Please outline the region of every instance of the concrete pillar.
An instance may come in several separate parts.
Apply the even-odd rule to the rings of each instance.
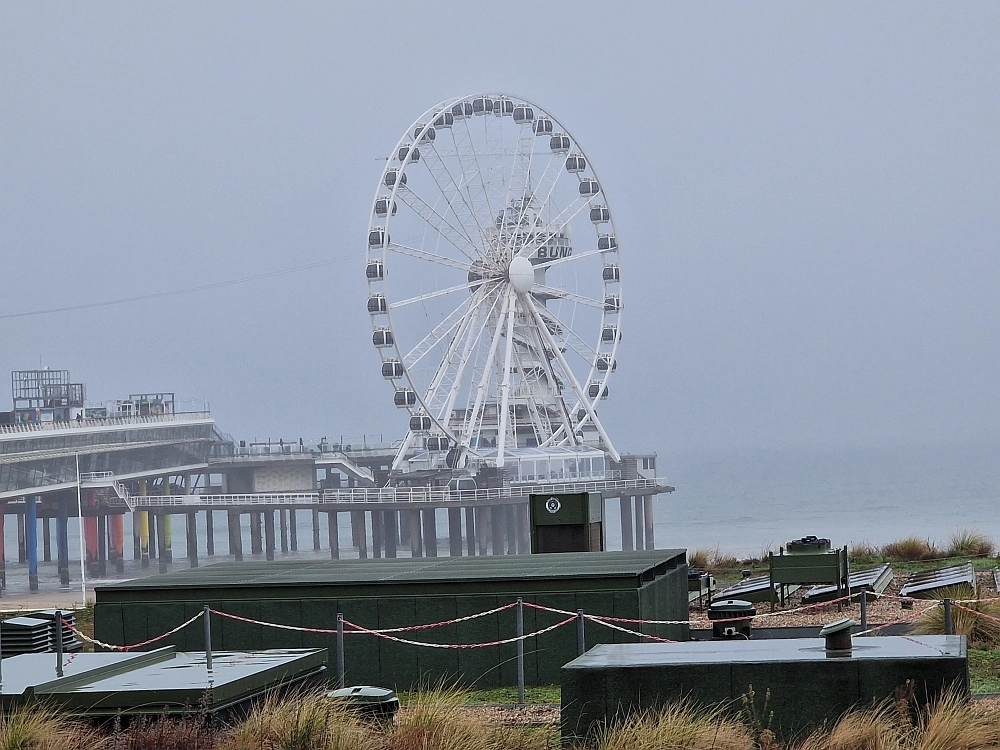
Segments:
[[[397,547],[399,523],[398,522],[399,514],[395,511],[383,511],[382,530],[384,549],[384,556],[391,559],[397,557]]]
[[[410,525],[404,512],[401,512],[394,515],[399,530],[397,538],[400,546],[402,546],[411,544],[410,531]]]
[[[227,510],[228,522],[228,532],[229,542],[228,546],[229,552],[234,558],[235,562],[243,562],[243,557],[242,536],[240,514],[238,510]]]
[[[139,522],[139,511],[132,511],[130,516],[133,541],[133,560],[137,561],[141,559],[141,546]]]
[[[279,526],[280,546],[282,554],[287,554],[289,550],[288,545],[288,530],[287,509],[283,508],[278,508],[279,518]]]
[[[120,513],[116,513],[108,517],[109,561],[111,563],[115,573],[120,575],[125,573],[124,556],[124,514]]]
[[[269,508],[263,512],[265,536],[265,555],[267,561],[273,561],[275,550],[275,537],[274,510]]]
[[[150,560],[154,560],[158,558],[157,551],[157,534],[156,530],[157,522],[157,515],[152,511],[148,511],[149,533],[149,554]]]
[[[514,510],[517,526],[518,544],[518,548],[521,554],[530,554],[531,550],[530,545],[529,512],[528,503],[522,503],[514,506]]]
[[[169,515],[155,514],[156,526],[156,534],[159,572],[164,573],[168,572],[170,563],[172,562],[168,556],[170,554],[169,550],[168,537],[169,524],[167,522],[170,517]]]
[[[372,555],[375,559],[382,557],[383,521],[382,512],[374,509],[371,513],[372,539]]]
[[[6,587],[5,554],[4,522],[6,511],[6,503],[0,500],[0,596]]]
[[[432,508],[427,508],[420,511],[422,522],[422,537],[425,557],[437,557],[438,551],[438,544],[436,522],[436,509]]]
[[[621,525],[622,551],[633,551],[634,545],[633,515],[631,497],[623,496],[619,498]]]
[[[108,516],[102,512],[97,517],[97,544],[98,548],[97,563],[97,572],[99,577],[104,578],[107,576],[108,544]]]
[[[488,541],[491,534],[489,507],[484,506],[475,508],[475,522],[477,539],[478,555],[488,555]]]
[[[338,514],[336,511],[327,511],[328,523],[328,536],[331,559],[339,559],[339,537]]]
[[[51,547],[50,524],[50,518],[46,516],[40,519],[41,521],[43,544],[43,562],[51,562]]]
[[[56,534],[58,569],[61,587],[68,588],[70,583],[69,566],[68,535],[68,516],[69,498],[66,493],[61,493],[58,500],[58,507],[56,523]],[[2,538],[2,520],[0,520],[0,538]],[[2,541],[0,541],[0,558],[2,558]]]
[[[148,511],[138,511],[140,546],[141,568],[148,568],[150,563],[150,538],[149,515]],[[148,485],[146,480],[141,480],[139,486],[140,496],[145,497],[148,491]]]
[[[654,533],[653,497],[650,494],[642,497],[644,509],[645,531],[645,549],[650,550],[655,550]]]
[[[314,508],[312,511],[312,526],[313,548],[315,552],[320,549],[319,510]]]
[[[635,519],[635,550],[641,550],[645,549],[645,532],[644,507],[641,497],[636,496],[631,498],[634,507]]]
[[[297,536],[297,526],[296,509],[292,508],[288,510],[289,516],[290,548],[292,552],[296,552],[298,549]]]
[[[462,530],[461,508],[455,507],[449,507],[447,510],[448,515],[449,533],[449,556],[462,556],[463,551]]]
[[[213,511],[209,509],[205,511],[206,527],[206,549],[208,557],[213,557],[215,554],[214,531],[214,524]],[[205,478],[207,487],[208,481],[208,476],[206,473]]]
[[[505,523],[506,533],[506,554],[511,555],[518,554],[518,547],[517,530],[514,506],[509,504],[502,506]]]
[[[500,504],[489,507],[490,522],[491,526],[491,543],[493,555],[505,555],[505,534],[506,528],[503,513],[503,508]]]
[[[465,509],[465,515],[466,537],[468,555],[473,556],[477,554],[477,537],[475,517],[475,509],[468,505]]]
[[[25,544],[29,575],[29,591],[36,593],[39,587],[38,574],[37,539],[37,497],[31,496],[25,499]]]
[[[263,551],[262,540],[262,532],[261,527],[262,519],[262,515],[260,511],[251,511],[249,515],[250,519],[251,543],[251,554],[259,554]]]
[[[23,512],[17,514],[17,527],[18,549],[18,563],[26,563],[25,521]]]
[[[367,559],[368,555],[367,546],[366,521],[364,511],[350,511],[352,532],[352,539],[353,545],[358,549],[359,559]]]
[[[99,576],[99,539],[98,520],[96,515],[89,515],[84,517],[85,558],[89,577],[95,578]],[[84,509],[92,512],[96,505],[96,491],[88,489],[84,503]]]
[[[161,522],[165,528],[163,534],[158,536],[159,558],[162,560],[166,559],[167,564],[172,563],[172,515],[168,513],[158,517],[158,527]],[[163,478],[164,496],[171,496],[171,490],[170,477],[168,476]]]
[[[191,569],[199,567],[198,552],[197,512],[188,512],[186,515],[186,541],[187,555]]]
[[[420,510],[412,510],[404,513],[407,522],[406,525],[409,531],[409,535],[411,552],[411,557],[423,557],[421,538],[420,517]]]

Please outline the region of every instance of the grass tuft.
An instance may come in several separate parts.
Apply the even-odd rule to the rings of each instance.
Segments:
[[[61,750],[73,748],[87,748],[99,746],[99,740],[95,732],[89,728],[64,716],[45,706],[32,705],[15,708],[8,713],[0,715],[0,750]]]
[[[1000,645],[1000,622],[974,614],[969,610],[992,617],[1000,617],[1000,607],[997,603],[978,601],[964,602],[961,607],[951,606],[953,634],[966,636],[972,648],[990,648]],[[911,632],[917,635],[939,635],[944,633],[945,619],[943,606],[939,605],[930,609],[914,621]],[[935,593],[935,598],[965,599],[971,596],[970,588],[962,586],[948,588]]]
[[[710,564],[712,557],[712,550],[705,548],[700,548],[688,553],[688,564],[689,568],[696,568],[702,570],[707,570]]]
[[[851,560],[878,558],[882,556],[882,550],[878,547],[865,540],[851,544],[849,548],[848,555]]]
[[[207,726],[202,716],[188,716],[177,718],[164,716],[155,720],[143,717],[133,720],[124,731],[119,729],[113,732],[104,746],[104,750],[177,750],[181,748],[185,750],[215,750],[217,737],[215,732]]]
[[[882,548],[881,553],[883,557],[901,561],[915,561],[931,559],[940,557],[940,552],[930,540],[917,537],[907,537],[885,544]]]
[[[840,718],[830,729],[822,728],[814,731],[800,745],[796,746],[796,750],[902,750],[905,731],[897,722],[889,705],[876,708],[852,711]]]
[[[665,706],[659,710],[640,713],[626,718],[603,730],[599,730],[595,738],[597,750],[662,750],[667,748],[681,750],[752,750],[755,746],[750,729],[740,720],[728,717],[719,709],[699,709],[683,702]]]
[[[996,546],[992,538],[978,531],[963,528],[950,537],[945,555],[949,557],[991,557],[996,551]]]
[[[400,711],[382,746],[386,750],[487,750],[490,746],[490,734],[488,728],[462,708],[466,702],[467,692],[454,688],[440,687],[436,689],[413,693],[413,700]]]
[[[956,691],[948,691],[926,708],[918,720],[918,733],[911,747],[915,750],[984,750],[1000,747],[1000,726],[995,719],[973,709],[969,701]]]

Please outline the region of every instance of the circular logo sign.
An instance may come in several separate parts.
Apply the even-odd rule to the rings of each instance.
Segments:
[[[558,498],[554,497],[550,497],[546,502],[545,507],[547,511],[551,514],[556,514],[561,508],[561,503]]]

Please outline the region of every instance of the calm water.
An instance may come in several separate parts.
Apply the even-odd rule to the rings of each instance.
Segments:
[[[808,534],[829,537],[836,546],[864,540],[877,544],[911,534],[944,542],[961,527],[979,530],[1000,541],[1000,444],[879,449],[816,449],[660,454],[657,471],[678,489],[673,494],[659,496],[654,505],[656,547],[715,548],[737,555],[758,555],[765,549]],[[311,512],[298,511],[298,544],[301,558],[329,558],[326,513],[321,513],[321,552],[312,550]],[[17,561],[17,528],[12,515],[4,526],[9,592],[26,587],[26,572]],[[174,518],[172,549],[176,568],[187,567],[183,518]],[[607,503],[607,535],[609,549],[621,549],[618,502]],[[201,564],[228,560],[226,517],[222,511],[214,515],[218,556]],[[158,570],[155,561],[147,572],[133,564],[131,518],[125,518],[127,577]],[[339,536],[342,557],[354,557],[348,513],[341,513]],[[74,581],[80,580],[77,522],[71,518],[69,539]],[[54,564],[41,567],[40,576],[43,589],[59,585]],[[447,516],[438,512],[438,534],[441,554],[447,554]],[[199,554],[205,556],[203,516],[199,518]],[[249,527],[244,523],[244,555],[250,559]],[[400,545],[399,557],[408,556],[408,545]]]

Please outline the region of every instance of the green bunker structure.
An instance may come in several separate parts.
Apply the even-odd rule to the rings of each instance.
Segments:
[[[454,645],[488,643],[514,638],[517,631],[515,606],[467,621],[459,619],[508,605],[518,600],[567,612],[646,620],[687,621],[687,568],[684,549],[632,552],[570,553],[480,557],[421,558],[392,560],[280,561],[265,563],[225,563],[96,588],[95,633],[98,640],[116,644],[134,644],[153,638],[185,622],[207,605],[212,609],[212,648],[231,651],[270,649],[327,648],[329,656],[328,677],[336,680],[336,634],[271,628],[266,623],[335,631],[338,613],[345,621],[344,653],[346,685],[375,684],[398,690],[445,681],[484,688],[513,685],[517,683],[516,642],[480,648],[433,648],[402,643],[368,633],[350,632],[354,624],[371,630],[450,622],[440,627],[390,634],[413,641]],[[530,686],[558,683],[562,666],[578,656],[578,632],[573,623],[525,640],[525,683]],[[638,642],[639,638],[587,620],[585,627],[586,645]],[[524,632],[529,634],[565,620],[568,615],[526,607],[522,608]],[[185,651],[204,650],[202,628],[188,627],[162,641]],[[687,624],[633,626],[644,634],[674,640],[688,640]],[[234,620],[219,612],[255,621]]]

